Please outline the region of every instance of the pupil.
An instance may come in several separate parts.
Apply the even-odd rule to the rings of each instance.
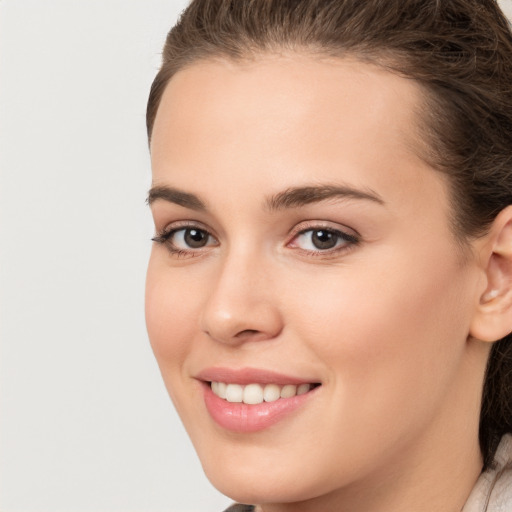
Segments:
[[[334,233],[328,231],[322,230],[318,230],[313,232],[312,241],[314,246],[318,249],[328,249],[332,248],[336,245],[338,236]]]
[[[207,237],[206,232],[195,229],[188,229],[185,233],[185,241],[189,247],[193,248],[197,248],[204,247],[207,241]]]

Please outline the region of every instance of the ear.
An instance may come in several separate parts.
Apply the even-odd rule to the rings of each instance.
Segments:
[[[471,336],[482,341],[491,342],[497,341],[512,332],[512,206],[507,206],[495,219],[488,233],[483,239],[482,258],[482,267],[485,274],[487,285],[484,292],[480,296],[476,312],[471,322],[470,331]]]

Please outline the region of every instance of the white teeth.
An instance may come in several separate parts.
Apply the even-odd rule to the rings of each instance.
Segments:
[[[272,402],[278,400],[280,397],[280,391],[281,391],[279,386],[275,384],[267,384],[264,389],[263,396],[265,402]]]
[[[259,404],[263,402],[273,402],[281,398],[290,398],[297,395],[301,395],[306,393],[312,389],[312,385],[307,383],[302,384],[298,386],[291,384],[282,386],[275,384],[268,384],[264,386],[256,383],[243,386],[238,384],[229,384],[222,382],[211,382],[211,388],[214,394],[232,403]]]
[[[227,384],[223,382],[218,382],[218,391],[216,394],[221,398],[226,399]]]
[[[229,402],[237,403],[238,402],[242,402],[243,400],[243,389],[244,389],[241,385],[235,384],[228,384],[226,390],[226,394],[225,399]]]
[[[280,394],[281,398],[289,398],[295,396],[297,392],[297,387],[294,385],[289,384],[284,386],[283,387]]]
[[[264,398],[263,395],[263,389],[261,385],[257,384],[250,384],[246,385],[243,391],[243,402],[246,404],[257,404],[262,403]]]

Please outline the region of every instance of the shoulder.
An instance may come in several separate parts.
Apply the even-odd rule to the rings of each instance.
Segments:
[[[512,434],[507,434],[502,439],[496,453],[493,466],[483,473],[478,480],[462,512],[507,512],[512,510]]]

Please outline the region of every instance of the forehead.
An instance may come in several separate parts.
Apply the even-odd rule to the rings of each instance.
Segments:
[[[221,119],[227,129],[229,121],[237,126],[257,128],[271,117],[275,132],[290,128],[294,122],[301,125],[307,118],[308,125],[318,129],[333,129],[337,131],[343,127],[343,119],[334,115],[338,113],[350,118],[354,132],[358,127],[355,123],[359,120],[367,128],[372,128],[392,134],[396,128],[402,129],[398,136],[412,138],[418,120],[416,112],[420,110],[421,91],[416,82],[395,75],[378,66],[351,58],[323,58],[293,53],[286,55],[263,55],[250,60],[237,62],[221,59],[200,61],[177,72],[170,81],[164,93],[155,122],[154,131],[158,134],[179,125],[180,131],[190,129],[197,134],[196,120],[202,119],[202,128],[208,130],[208,120]],[[153,152],[158,150],[158,139],[152,146]],[[266,131],[259,134],[264,137],[269,127],[265,125]]]
[[[419,126],[422,103],[422,89],[413,81],[393,74],[381,67],[349,58],[320,58],[306,55],[291,54],[261,56],[249,61],[210,60],[198,62],[178,72],[170,81],[165,91],[155,120],[151,148],[154,183],[169,182],[188,188],[201,189],[198,180],[207,179],[209,191],[238,179],[243,174],[249,191],[262,184],[272,184],[276,190],[296,184],[289,182],[341,181],[378,190],[382,186],[394,195],[426,193],[425,182],[440,178],[419,156],[422,152]]]

